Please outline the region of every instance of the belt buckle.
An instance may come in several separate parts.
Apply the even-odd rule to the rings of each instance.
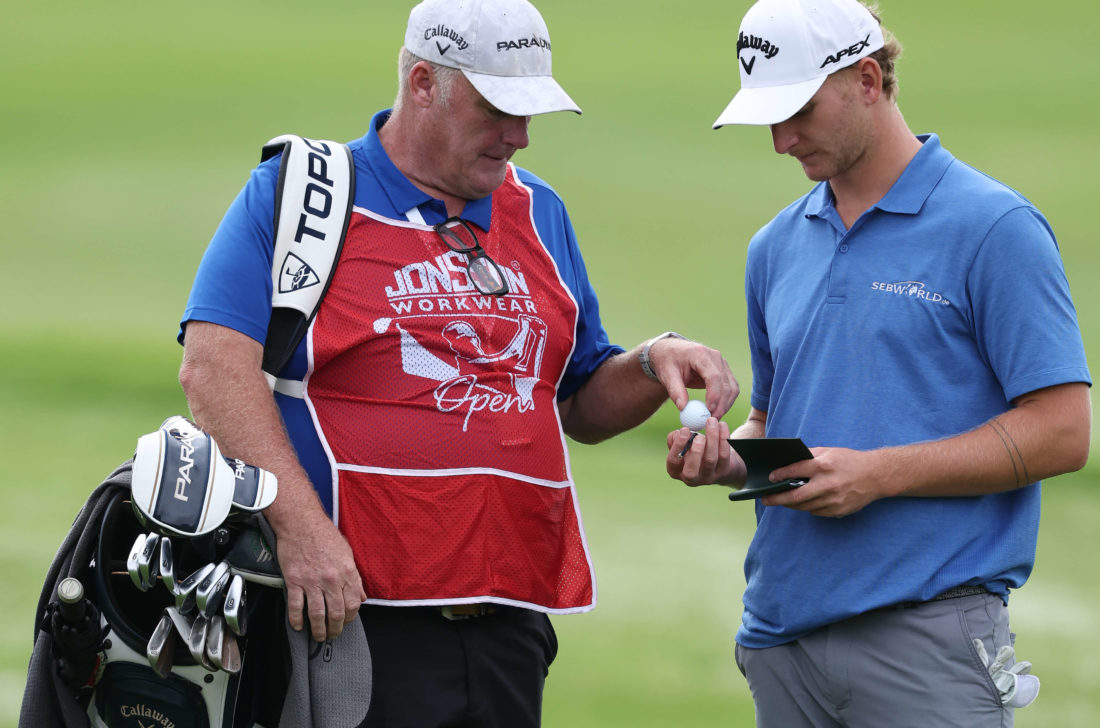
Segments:
[[[464,604],[446,605],[439,608],[441,615],[446,619],[452,621],[460,621],[492,614],[496,610],[490,605],[478,603],[472,604]]]

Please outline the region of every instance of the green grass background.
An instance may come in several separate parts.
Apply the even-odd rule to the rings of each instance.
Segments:
[[[15,725],[30,647],[34,603],[53,552],[89,491],[168,415],[187,411],[175,377],[181,353],[173,338],[197,262],[215,226],[269,138],[285,131],[343,140],[361,135],[371,114],[393,100],[396,57],[409,7],[405,2],[144,2],[113,0],[88,4],[42,1],[6,5],[0,25],[0,212],[4,278],[0,290],[0,569],[0,726]],[[543,0],[555,50],[555,74],[586,111],[534,119],[531,147],[516,158],[555,186],[567,201],[612,338],[627,345],[670,328],[720,347],[749,391],[741,282],[745,245],[751,233],[809,186],[795,161],[774,156],[766,128],[709,128],[738,86],[734,44],[746,3]],[[739,618],[743,555],[754,528],[750,505],[730,503],[718,489],[687,490],[663,475],[664,434],[678,423],[669,405],[643,427],[597,447],[570,447],[599,583],[600,606],[591,614],[556,619],[561,647],[545,692],[546,726],[752,726],[751,698],[733,662],[733,634]],[[914,132],[936,131],[956,155],[1024,192],[1046,213],[1057,232],[1085,336],[1097,370],[1100,258],[1093,219],[1099,144],[1096,37],[1100,6],[1084,2],[882,0],[884,19],[907,47],[900,65],[902,108]],[[1047,483],[1036,571],[1012,603],[1019,655],[1032,661],[1044,684],[1039,702],[1017,715],[1018,726],[1093,727],[1100,712],[1100,637],[1096,523],[1100,521],[1100,470],[1092,466]],[[739,423],[748,405],[742,400],[726,419]]]

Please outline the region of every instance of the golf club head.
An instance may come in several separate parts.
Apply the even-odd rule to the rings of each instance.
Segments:
[[[232,578],[226,592],[222,611],[226,624],[233,633],[239,636],[246,635],[246,593],[244,577],[236,573]]]
[[[231,674],[238,674],[241,670],[243,663],[243,659],[238,640],[234,634],[228,630],[224,630],[223,635],[223,642],[221,650],[221,661],[222,665],[221,669]]]
[[[217,669],[211,662],[206,653],[206,644],[210,621],[199,614],[194,621],[190,635],[187,643],[189,651],[196,662],[200,664],[209,671],[216,671]]]
[[[159,574],[159,563],[157,559],[157,548],[160,538],[158,534],[152,532],[146,535],[144,545],[138,557],[137,568],[143,591],[148,591],[153,587]]]
[[[224,620],[220,617],[216,616],[208,620],[208,625],[206,633],[205,654],[210,663],[214,665],[218,670],[222,669],[222,647],[224,635],[226,632]]]
[[[196,609],[196,591],[199,585],[216,567],[214,563],[207,563],[180,582],[175,593],[175,605],[181,614],[189,614]]]
[[[235,637],[226,627],[224,620],[220,616],[216,616],[210,620],[207,633],[206,652],[210,662],[218,669],[233,674],[239,673],[241,666],[241,659],[239,646]]]
[[[231,578],[229,563],[222,561],[200,583],[195,591],[196,607],[201,614],[208,619],[215,615],[222,604],[225,590]]]
[[[171,617],[166,612],[161,618],[153,632],[147,645],[146,655],[150,665],[161,678],[166,678],[171,671],[173,662],[176,639],[175,625]]]
[[[173,606],[165,607],[165,614],[171,619],[179,638],[185,645],[189,642],[191,633],[195,622],[195,617],[181,614],[177,608]]]
[[[139,590],[145,591],[142,582],[138,566],[142,550],[144,549],[146,538],[146,534],[139,534],[135,540],[127,558],[127,571],[131,580]]]
[[[158,559],[159,571],[160,578],[170,594],[175,595],[178,585],[175,578],[174,565],[174,559],[171,540],[165,537],[160,540]]]

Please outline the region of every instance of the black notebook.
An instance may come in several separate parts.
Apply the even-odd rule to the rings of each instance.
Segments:
[[[790,479],[774,483],[769,480],[769,476],[772,471],[795,462],[812,458],[812,454],[800,438],[764,438],[732,439],[727,440],[745,463],[747,468],[747,479],[744,487],[729,494],[729,499],[733,501],[753,499],[765,495],[786,491],[803,485],[806,481]]]

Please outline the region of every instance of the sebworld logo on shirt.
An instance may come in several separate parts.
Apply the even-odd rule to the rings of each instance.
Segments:
[[[911,281],[886,282],[874,281],[871,285],[871,290],[899,296],[906,296],[938,305],[951,305],[949,300],[940,293],[929,290],[923,281]]]

